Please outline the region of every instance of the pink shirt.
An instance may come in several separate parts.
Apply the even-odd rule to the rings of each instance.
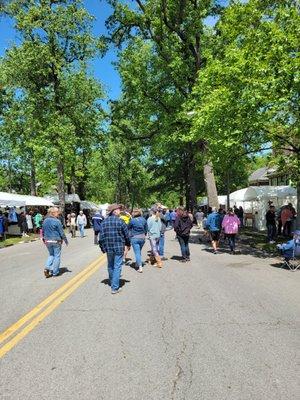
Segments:
[[[235,215],[230,215],[226,214],[222,222],[222,227],[224,230],[225,234],[234,234],[238,233],[240,222],[239,218],[234,214]]]

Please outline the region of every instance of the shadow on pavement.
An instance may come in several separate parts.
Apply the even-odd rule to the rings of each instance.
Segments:
[[[291,271],[288,267],[284,262],[280,262],[278,263],[274,263],[269,265],[272,266],[272,267],[282,269],[290,272]],[[292,272],[294,272],[293,270]]]
[[[236,243],[237,247],[236,254],[245,255],[250,255],[254,257],[265,259],[273,258],[277,256],[277,253],[269,252],[258,248],[252,247],[250,241],[246,239],[243,235],[243,230],[237,237]],[[203,232],[192,231],[190,237],[190,243],[206,245],[208,248],[202,250],[209,252],[212,252],[211,244],[209,236]],[[229,253],[230,251],[226,238],[223,236],[221,236],[219,247],[219,253]]]
[[[120,279],[120,287],[126,286],[125,285],[126,283],[130,283],[130,281],[125,279]],[[104,284],[106,285],[109,285],[110,287],[110,282],[108,278],[105,279],[100,282]]]
[[[60,267],[59,274],[59,275],[63,275],[65,273],[72,273],[72,270],[70,270],[66,267],[62,267],[61,269]]]
[[[183,259],[182,256],[178,256],[174,255],[171,257],[170,258],[170,259],[180,261]]]

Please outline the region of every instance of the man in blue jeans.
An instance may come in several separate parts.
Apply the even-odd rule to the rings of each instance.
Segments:
[[[116,294],[120,292],[120,279],[125,246],[129,252],[130,246],[130,241],[127,226],[122,219],[119,218],[122,206],[118,204],[111,204],[107,210],[109,214],[107,218],[100,224],[99,243],[102,252],[107,254],[109,279],[111,288],[111,293]]]
[[[59,269],[60,265],[61,255],[62,242],[64,241],[66,245],[68,245],[68,241],[65,235],[62,224],[58,218],[59,216],[59,209],[56,207],[50,207],[48,211],[48,215],[45,220],[42,226],[43,232],[43,240],[48,250],[49,254],[44,271],[44,274],[46,278],[57,276],[59,275]]]

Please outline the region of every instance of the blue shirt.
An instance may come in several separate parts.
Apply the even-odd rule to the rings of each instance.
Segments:
[[[95,232],[99,232],[100,230],[100,226],[103,220],[103,218],[100,214],[100,213],[97,212],[92,218],[92,222],[93,228]]]
[[[165,214],[165,219],[168,223],[171,219],[171,216],[169,211],[168,210]]]
[[[102,222],[100,226],[99,237],[99,243],[101,250],[105,253],[120,255],[124,254],[124,246],[130,246],[130,242],[128,230],[127,226],[124,221],[114,215],[111,215]]]
[[[150,240],[151,239],[155,239],[160,238],[161,234],[162,227],[162,223],[159,217],[158,220],[155,216],[151,216],[147,221],[147,226]]]
[[[128,228],[130,236],[131,237],[139,236],[140,237],[145,237],[145,236],[147,232],[147,222],[144,217],[140,216],[139,217],[135,217],[131,219],[128,225]]]
[[[221,215],[217,212],[212,212],[212,213],[208,215],[206,222],[206,229],[207,229],[212,232],[218,231],[221,230],[221,225],[222,219]]]
[[[63,240],[67,243],[67,239],[64,232],[63,227],[59,219],[50,216],[48,217],[47,217],[43,223],[42,227],[43,231],[43,236],[44,240]]]

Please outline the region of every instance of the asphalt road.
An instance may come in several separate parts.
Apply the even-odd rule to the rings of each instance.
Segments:
[[[107,273],[104,265],[94,273],[0,360],[0,400],[16,399],[104,400],[228,400],[294,400],[300,398],[299,375],[299,344],[300,272],[294,273],[271,266],[279,260],[258,258],[248,255],[212,254],[197,242],[191,245],[191,264],[178,263],[179,247],[172,232],[168,232],[166,255],[169,259],[161,270],[147,265],[142,275],[128,266],[124,267],[122,278],[124,284],[122,293],[112,296],[106,283]],[[42,263],[45,257],[45,249],[38,242],[0,250],[1,292],[0,330],[5,329],[99,256],[99,250],[90,237],[75,239],[64,253],[63,265],[73,271],[56,278],[44,279],[42,275]]]

